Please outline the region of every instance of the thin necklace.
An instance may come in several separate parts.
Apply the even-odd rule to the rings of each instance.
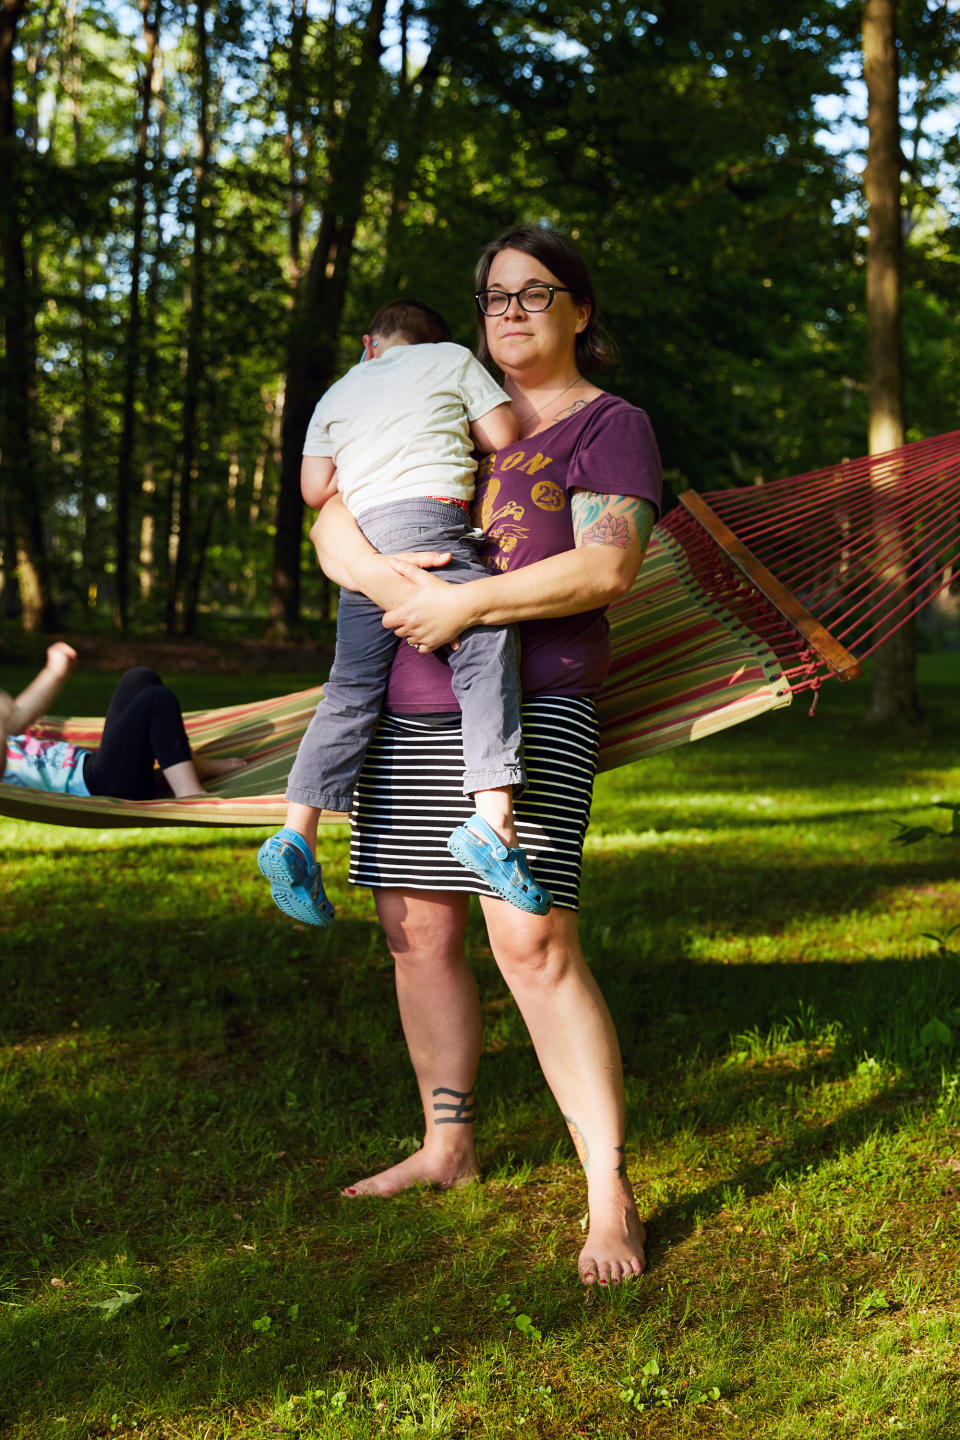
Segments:
[[[544,409],[547,409],[556,404],[568,391],[581,382],[583,378],[578,374],[553,400],[548,402]],[[538,418],[543,418],[544,410],[537,410]]]
[[[542,419],[546,410],[557,403],[568,391],[578,384],[582,382],[583,377],[578,374],[566,387],[555,396],[553,400],[547,402],[542,409],[534,408],[533,413],[538,420]]]

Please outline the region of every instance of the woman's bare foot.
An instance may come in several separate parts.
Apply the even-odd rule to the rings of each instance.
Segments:
[[[341,1191],[342,1196],[352,1199],[362,1196],[375,1196],[379,1198],[389,1198],[409,1188],[423,1186],[446,1189],[469,1183],[479,1177],[479,1168],[474,1149],[441,1154],[431,1154],[423,1147],[408,1158],[385,1170],[347,1187]]]
[[[646,1267],[645,1245],[646,1231],[638,1214],[629,1182],[623,1179],[609,1196],[590,1200],[588,1236],[578,1259],[578,1273],[583,1284],[614,1284],[637,1277]]]

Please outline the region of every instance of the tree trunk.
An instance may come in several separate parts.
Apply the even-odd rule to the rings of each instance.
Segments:
[[[11,621],[17,616],[19,599],[16,582],[17,564],[17,544],[12,511],[12,497],[8,488],[0,488],[0,510],[2,514],[2,572],[0,572],[0,587],[2,587],[2,615],[5,620]]]
[[[39,30],[34,47],[25,57],[25,66],[27,78],[25,89],[27,103],[21,119],[23,135],[27,149],[37,152],[40,140],[40,80],[47,70],[51,45],[51,33],[57,24],[56,9],[56,0],[45,0],[42,11]],[[58,107],[56,101],[50,109],[50,127],[47,142],[52,154],[54,140],[55,121]],[[62,80],[62,64],[60,70]]]
[[[300,558],[303,503],[300,492],[300,473],[303,444],[312,410],[333,376],[339,327],[352,258],[355,231],[363,206],[372,153],[372,119],[382,45],[381,35],[387,0],[371,0],[365,24],[361,57],[355,69],[349,107],[330,166],[330,183],[317,242],[293,308],[288,336],[281,478],[277,512],[269,628],[274,635],[289,635],[298,625],[300,604]]]
[[[399,84],[397,120],[394,128],[396,136],[396,159],[392,169],[388,219],[384,250],[387,263],[392,265],[400,250],[399,243],[419,158],[422,152],[422,134],[442,67],[446,60],[453,37],[452,29],[463,17],[454,15],[450,6],[440,12],[437,36],[416,77],[416,99],[413,94],[414,86],[407,74],[406,61],[406,7],[401,11],[402,31],[402,60]],[[399,290],[406,277],[395,270],[390,276],[392,290]]]
[[[864,76],[868,98],[868,149],[865,186],[869,223],[866,281],[869,419],[869,454],[881,453],[905,444],[902,341],[902,251],[901,170],[898,68],[896,41],[896,0],[866,0],[863,26]]]
[[[79,550],[82,556],[78,587],[89,607],[95,609],[100,593],[106,589],[100,532],[103,524],[97,504],[97,494],[103,488],[94,457],[96,423],[92,320],[96,305],[91,292],[90,277],[93,257],[90,237],[84,229],[78,233],[78,289],[79,299],[77,327],[80,365],[80,406],[76,426],[78,517],[80,536]],[[77,36],[77,0],[68,0],[64,21],[64,33],[59,67],[60,83],[70,120],[74,162],[78,168],[84,161],[83,103],[83,59]]]
[[[307,18],[306,0],[292,0],[290,51],[290,71],[285,140],[284,145],[288,168],[287,211],[287,267],[291,294],[294,298],[302,277],[301,247],[306,159],[302,152],[304,119],[306,107],[306,92],[303,50],[307,32]]]
[[[148,600],[155,590],[159,560],[164,594],[169,580],[169,483],[162,502],[155,453],[158,430],[156,404],[161,370],[155,337],[160,306],[160,278],[164,255],[163,233],[164,219],[159,186],[153,187],[153,251],[149,267],[143,306],[146,336],[142,415],[142,429],[145,458],[141,483],[139,576],[140,600]],[[156,102],[156,156],[162,156],[164,139],[163,56],[158,44],[154,59],[153,90]]]
[[[0,250],[3,260],[3,317],[5,350],[2,372],[3,405],[0,414],[0,446],[3,458],[4,484],[9,487],[9,506],[17,552],[17,572],[24,629],[55,628],[55,615],[50,592],[47,556],[38,491],[34,406],[35,358],[31,291],[26,256],[23,183],[15,108],[14,57],[17,29],[24,7],[24,0],[2,0],[0,7],[0,195]]]
[[[864,78],[868,99],[868,146],[865,189],[869,221],[866,285],[868,355],[869,454],[876,454],[901,447],[905,442],[902,328],[902,241],[899,73],[896,35],[897,0],[865,0],[863,23]],[[916,724],[921,716],[915,690],[915,650],[913,621],[903,626],[876,651],[871,701],[865,718],[869,724]],[[878,526],[885,531],[884,514],[890,506],[885,492],[898,483],[896,475],[886,475],[876,495]],[[905,559],[909,539],[904,535],[902,553]]]
[[[160,4],[158,0],[151,19],[150,0],[139,0],[146,51],[146,63],[142,79],[134,173],[134,196],[130,284],[117,477],[116,528],[116,625],[124,633],[129,623],[130,579],[130,498],[133,487],[133,459],[136,417],[136,393],[140,362],[140,342],[142,317],[140,293],[146,206],[146,178],[150,118],[155,60],[159,38]]]
[[[189,591],[185,605],[184,633],[191,636],[196,634],[203,575],[212,536],[218,503],[218,497],[212,495],[207,506],[206,514],[195,549],[194,565],[190,580]]]
[[[176,633],[178,616],[186,601],[192,562],[193,485],[197,446],[197,424],[202,367],[205,293],[205,240],[210,221],[207,212],[211,142],[209,131],[209,94],[210,74],[206,0],[199,0],[196,11],[196,38],[198,62],[199,115],[197,160],[194,168],[193,239],[189,286],[189,310],[182,421],[181,458],[177,519],[177,547],[172,586],[168,589],[166,627],[169,635]]]

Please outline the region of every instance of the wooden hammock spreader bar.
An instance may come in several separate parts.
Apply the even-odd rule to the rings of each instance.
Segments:
[[[845,682],[858,678],[862,672],[861,663],[815,619],[792,593],[785,588],[712,509],[699,493],[691,490],[681,494],[678,501],[703,527],[722,551],[746,577],[752,585],[762,593],[787,621],[801,633],[811,648],[816,651],[840,680]]]

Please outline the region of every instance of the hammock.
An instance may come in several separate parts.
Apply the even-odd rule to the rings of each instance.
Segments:
[[[601,734],[600,768],[616,768],[660,750],[704,737],[789,703],[795,695],[819,688],[825,678],[854,679],[866,657],[950,582],[960,563],[960,431],[879,455],[766,484],[702,495],[690,490],[655,529],[638,581],[610,610],[612,665],[598,700]],[[0,783],[0,812],[23,819],[97,828],[150,825],[277,826],[286,816],[282,790],[302,734],[323,692],[320,686],[273,700],[188,714],[183,718],[197,754],[244,756],[250,762],[241,770],[212,782],[205,796],[136,802],[97,797],[62,797]],[[103,720],[51,717],[32,728],[35,733],[96,748]],[[342,824],[346,816],[324,812],[322,820]]]

